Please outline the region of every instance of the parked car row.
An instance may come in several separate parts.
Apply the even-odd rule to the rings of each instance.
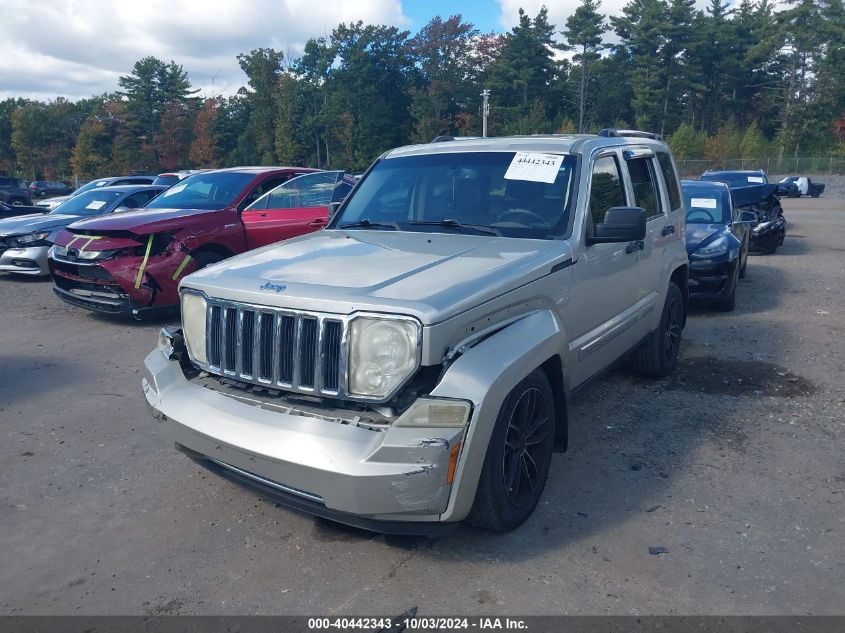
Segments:
[[[779,200],[780,185],[769,184],[767,174],[761,171],[706,171],[697,181],[687,180],[682,182],[686,208],[686,243],[690,261],[689,276],[690,299],[710,300],[712,307],[731,312],[735,307],[738,282],[746,276],[748,252],[774,253],[784,240],[787,226]]]
[[[730,311],[762,218],[749,190],[767,182],[713,178],[680,182],[669,147],[655,134],[609,129],[596,135],[439,139],[432,143],[389,150],[359,180],[340,172],[290,167],[225,169],[191,174],[158,193],[154,185],[96,187],[68,200],[48,214],[0,222],[0,238],[11,270],[41,273],[44,256],[58,296],[67,303],[102,312],[140,315],[150,310],[180,305],[181,327],[163,327],[156,348],[146,358],[142,389],[162,430],[189,458],[284,505],[337,521],[380,532],[427,534],[451,530],[463,519],[492,530],[513,530],[530,516],[542,496],[553,451],[567,449],[570,395],[622,358],[645,376],[666,377],[677,365],[689,298],[705,298]],[[140,210],[125,211],[127,196],[142,192],[155,196]]]
[[[328,205],[346,195],[355,181],[338,171],[327,172],[305,168],[235,168],[211,171],[98,179],[80,189],[51,211],[0,220],[0,271],[38,276],[52,274],[55,294],[66,302],[96,311],[139,315],[147,311],[173,307],[178,304],[177,284],[184,275],[241,252],[321,228],[328,222]],[[175,186],[168,179],[177,177]]]

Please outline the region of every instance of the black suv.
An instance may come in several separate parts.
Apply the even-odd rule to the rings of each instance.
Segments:
[[[0,201],[15,206],[27,206],[31,205],[31,199],[30,190],[28,189],[25,181],[10,177],[0,176]]]
[[[36,197],[67,195],[73,192],[74,188],[64,183],[57,181],[33,181],[30,185],[31,194]]]

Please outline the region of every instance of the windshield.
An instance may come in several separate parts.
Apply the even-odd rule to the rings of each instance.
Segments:
[[[724,193],[705,189],[684,189],[684,194],[686,210],[686,223],[691,224],[728,224],[727,214],[728,210]]]
[[[380,228],[374,224],[405,231],[470,232],[472,226],[509,237],[546,238],[564,234],[567,228],[572,195],[575,160],[572,156],[519,152],[467,152],[433,154],[385,159],[376,164],[344,208],[341,216],[332,223],[333,228]]]
[[[109,210],[112,203],[126,193],[124,191],[104,190],[92,190],[73,197],[60,204],[48,213],[60,216],[64,214],[81,216],[92,215],[98,215]]]
[[[713,173],[702,175],[699,180],[723,182],[727,184],[732,188],[737,187],[752,186],[762,184],[767,184],[767,180],[765,176],[758,173]]]
[[[206,210],[214,210],[226,208],[236,199],[255,175],[250,173],[230,172],[211,172],[198,174],[188,177],[165,191],[148,204],[147,208],[197,209]]]
[[[70,194],[70,196],[75,197],[81,194],[96,188],[104,187],[109,185],[110,180],[106,179],[97,180],[91,181],[81,187]]]

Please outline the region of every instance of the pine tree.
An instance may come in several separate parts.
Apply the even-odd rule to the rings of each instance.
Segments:
[[[605,16],[599,13],[600,0],[582,0],[582,3],[566,21],[566,28],[562,33],[568,42],[567,49],[576,51],[574,59],[580,66],[580,82],[578,104],[578,132],[583,133],[585,129],[584,125],[588,83],[590,65],[599,59],[599,53],[604,47],[602,43],[602,37],[609,27],[604,23]]]

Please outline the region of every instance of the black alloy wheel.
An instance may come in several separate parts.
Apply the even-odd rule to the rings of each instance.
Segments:
[[[547,441],[551,432],[549,409],[543,393],[536,387],[531,387],[522,393],[513,410],[508,423],[502,462],[502,473],[506,498],[516,507],[523,507],[532,502],[545,482],[541,481],[542,471],[541,465],[547,458]]]

